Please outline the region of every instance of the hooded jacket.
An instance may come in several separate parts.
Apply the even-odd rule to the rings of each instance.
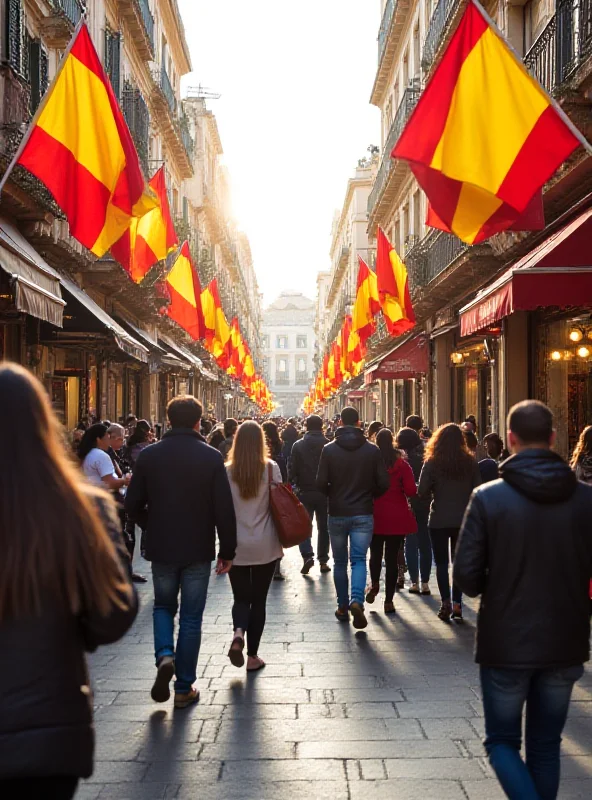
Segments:
[[[390,480],[381,453],[377,446],[368,442],[361,429],[353,426],[343,426],[337,429],[334,441],[326,445],[322,450],[317,477],[317,488],[329,497],[329,515],[347,517],[373,514],[373,498],[383,495],[389,488]]]
[[[292,445],[291,457],[288,464],[288,479],[296,488],[299,494],[317,491],[316,478],[320,459],[323,447],[330,442],[321,431],[307,431],[303,438]]]
[[[454,580],[468,596],[482,595],[477,627],[476,661],[486,666],[520,668],[557,668],[580,665],[589,659],[590,613],[588,593],[592,564],[592,487],[579,482],[564,460],[551,450],[528,449],[510,458],[500,466],[501,479],[482,486],[474,492],[465,517],[454,559]]]

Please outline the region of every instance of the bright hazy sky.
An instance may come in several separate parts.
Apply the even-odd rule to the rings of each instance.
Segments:
[[[295,289],[315,298],[317,271],[329,268],[330,233],[334,211],[341,208],[348,179],[370,143],[380,145],[379,111],[368,104],[378,62],[376,38],[380,21],[380,0],[179,0],[195,72],[184,79],[183,86],[205,86],[223,96],[207,103],[216,115],[224,150],[224,161],[230,172],[235,218],[249,237],[260,289],[264,294],[264,305],[271,303],[282,289]]]

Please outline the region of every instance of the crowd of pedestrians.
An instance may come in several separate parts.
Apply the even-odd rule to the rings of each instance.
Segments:
[[[559,782],[559,748],[572,690],[589,656],[590,612],[589,590],[592,565],[592,427],[584,429],[569,465],[554,450],[553,418],[547,406],[528,400],[510,410],[507,447],[496,433],[479,441],[474,417],[430,431],[416,415],[397,433],[376,420],[365,429],[356,408],[344,408],[336,421],[312,415],[302,420],[203,420],[201,403],[190,395],[176,398],[167,405],[169,427],[159,440],[148,422],[135,419],[80,423],[68,447],[42,387],[26,370],[8,364],[0,368],[0,414],[14,423],[0,429],[0,540],[5,557],[0,563],[0,648],[11,655],[12,667],[0,669],[0,795],[72,798],[78,780],[92,774],[92,715],[84,652],[122,637],[138,612],[134,583],[146,580],[131,570],[138,530],[142,555],[152,563],[155,677],[150,696],[157,704],[170,700],[173,677],[174,708],[183,709],[200,700],[196,680],[203,617],[214,562],[217,576],[228,575],[233,597],[229,663],[255,673],[266,667],[259,653],[264,636],[267,598],[273,579],[282,580],[282,548],[270,496],[272,486],[288,483],[316,525],[316,543],[308,530],[299,543],[303,575],[308,576],[317,563],[322,574],[333,572],[338,622],[367,628],[366,606],[380,596],[384,569],[384,614],[397,614],[396,594],[406,588],[411,595],[429,595],[433,563],[440,597],[439,619],[449,624],[463,623],[462,595],[481,596],[476,653],[483,693],[487,753],[507,796],[529,800],[556,798]],[[525,759],[520,755],[523,707],[527,713]]]

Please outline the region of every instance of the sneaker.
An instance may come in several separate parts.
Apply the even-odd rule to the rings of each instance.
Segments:
[[[157,674],[154,684],[151,691],[151,696],[154,702],[160,703],[167,702],[170,697],[170,689],[169,685],[175,673],[175,664],[173,656],[164,656],[158,661]]]
[[[352,614],[353,620],[353,624],[354,628],[358,629],[362,629],[366,627],[368,623],[365,615],[363,606],[358,602],[353,602],[350,606],[350,610]]]
[[[188,707],[188,706],[198,702],[200,697],[200,692],[196,689],[192,688],[188,693],[175,693],[174,706],[177,709],[182,709]]]
[[[335,612],[335,616],[338,620],[343,621],[349,622],[349,611],[347,607],[343,607],[339,606]]]
[[[132,573],[131,580],[132,578],[132,582],[137,583],[141,583],[143,584],[147,582],[147,578],[137,573]]]
[[[452,607],[450,601],[444,601],[441,605],[440,609],[438,613],[438,616],[442,621],[449,622],[451,618],[452,612]]]
[[[301,575],[308,575],[310,571],[314,565],[314,558],[311,556],[306,558],[303,565],[301,569]]]
[[[411,583],[413,584],[409,587],[408,592],[412,594],[420,594],[419,584],[417,583]]]
[[[460,622],[463,622],[463,617],[462,604],[460,603],[453,603],[451,618]]]
[[[331,570],[330,566],[326,563],[321,563],[320,566],[320,572],[324,574],[324,573],[328,573],[332,571]]]
[[[379,585],[373,584],[367,592],[366,597],[366,602],[370,603],[370,604],[374,603],[376,597],[379,593]]]
[[[431,595],[431,589],[430,591],[429,583],[422,583],[421,588],[421,595]]]
[[[396,610],[393,602],[384,601],[384,613],[388,615],[392,615],[396,613]]]

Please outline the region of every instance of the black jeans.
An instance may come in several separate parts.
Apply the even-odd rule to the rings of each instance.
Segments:
[[[311,519],[316,515],[316,519],[318,535],[317,546],[317,554],[319,563],[326,564],[329,558],[328,504],[326,494],[315,491],[309,491],[299,493],[299,499],[305,507]],[[314,557],[314,552],[311,537],[299,545],[301,554],[305,560]]]
[[[75,795],[79,779],[75,776],[53,776],[42,778],[24,778],[4,780],[0,780],[0,796],[4,798],[43,798],[43,800],[71,800]]]
[[[395,594],[398,574],[398,562],[399,552],[404,542],[405,537],[394,535],[380,535],[374,534],[370,546],[370,570],[371,582],[374,586],[379,584],[382,569],[383,553],[385,562],[385,596],[386,602],[392,602]]]
[[[239,628],[247,632],[247,652],[249,656],[256,657],[266,621],[266,600],[276,564],[275,560],[267,564],[250,566],[232,566],[229,575],[234,597],[232,613],[234,630]]]
[[[450,602],[449,553],[449,541],[451,560],[453,561],[459,534],[459,528],[430,528],[430,534],[436,568],[436,572],[437,580],[442,602]],[[453,583],[452,592],[452,598],[454,603],[461,603],[462,599],[462,593],[459,587]]]

